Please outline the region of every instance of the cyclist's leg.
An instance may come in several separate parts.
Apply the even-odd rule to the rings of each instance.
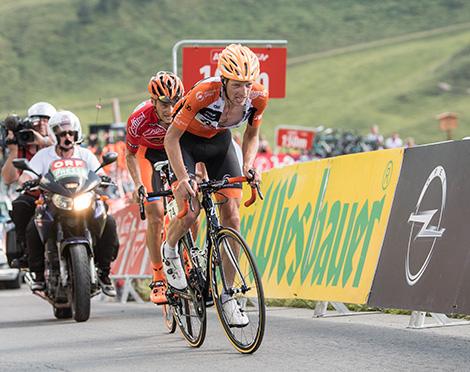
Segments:
[[[230,132],[226,131],[217,135],[214,142],[217,147],[217,151],[214,156],[217,162],[212,161],[206,163],[207,171],[210,179],[221,179],[225,176],[236,177],[242,175],[240,164],[232,141]],[[242,191],[240,184],[234,184],[227,188],[221,189],[215,198],[222,202],[219,206],[220,217],[222,226],[226,227],[230,227],[240,232],[240,218],[239,211]],[[230,287],[233,283],[235,272],[235,268],[228,258],[228,252],[221,252],[226,284]],[[238,259],[239,253],[239,245],[234,245],[226,248],[230,249],[234,257]]]
[[[149,253],[152,264],[153,272],[152,288],[156,288],[152,293],[154,302],[159,303],[165,301],[164,292],[164,285],[165,277],[162,270],[162,262],[160,246],[161,246],[161,235],[163,227],[163,204],[161,198],[156,198],[146,202],[145,205],[146,214],[148,218],[146,236],[146,240]],[[158,191],[161,186],[161,182],[158,182],[159,176],[154,172],[153,163],[162,160],[166,160],[166,156],[164,152],[150,149],[144,147],[140,147],[136,155],[138,160],[141,173],[142,180],[147,192]]]
[[[194,211],[189,209],[187,214],[182,218],[173,218],[170,222],[167,231],[167,242],[170,247],[176,247],[177,243],[187,232],[193,225],[197,219],[200,209],[199,202],[193,198],[192,203]],[[183,134],[180,140],[181,150],[184,164],[185,164],[188,174],[194,175],[196,171],[196,163],[201,160],[197,160],[197,151],[199,137],[194,136],[187,132]],[[186,201],[177,195],[175,197],[179,211],[184,208]],[[173,184],[176,180],[174,174],[172,173],[170,181]]]

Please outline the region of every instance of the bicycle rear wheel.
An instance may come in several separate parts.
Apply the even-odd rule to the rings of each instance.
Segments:
[[[175,332],[177,324],[175,318],[174,318],[172,309],[170,305],[166,304],[165,304],[161,306],[164,325],[167,330],[170,334]]]
[[[190,249],[182,238],[179,243],[180,245],[180,253],[186,273],[188,281],[188,286],[187,295],[183,295],[175,294],[175,304],[172,305],[176,321],[183,336],[192,347],[200,347],[203,343],[205,338],[207,322],[206,314],[205,301],[199,284],[195,278],[194,272],[197,268],[191,258]]]
[[[211,287],[219,319],[227,336],[235,348],[240,352],[246,354],[255,352],[261,344],[264,335],[266,314],[264,295],[261,281],[254,258],[247,244],[237,231],[230,228],[222,228],[218,234],[215,247],[212,247],[210,254],[211,270]],[[224,313],[222,301],[230,297],[235,299],[243,312],[248,317],[249,323],[244,326],[238,326],[230,325],[229,314]]]

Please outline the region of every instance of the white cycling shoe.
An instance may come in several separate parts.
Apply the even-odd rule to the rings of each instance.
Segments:
[[[231,298],[222,304],[222,307],[230,327],[237,327],[241,328],[247,326],[249,323],[249,319],[238,303],[235,298]]]
[[[162,254],[163,270],[165,274],[167,281],[168,285],[178,290],[182,291],[187,288],[187,281],[180,257],[177,251],[168,254],[169,249],[164,246],[168,243],[164,242],[162,245]]]

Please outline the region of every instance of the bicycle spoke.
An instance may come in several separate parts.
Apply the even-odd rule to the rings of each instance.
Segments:
[[[191,346],[196,347],[201,346],[204,341],[206,332],[206,313],[204,300],[197,283],[190,280],[188,280],[189,290],[190,296],[186,298],[178,298],[173,306],[178,325],[182,334]],[[182,257],[183,265],[186,270],[186,274],[188,278],[191,276],[191,272],[195,269],[194,264],[191,258],[190,251],[186,240],[180,240],[180,246],[181,250],[180,255]]]

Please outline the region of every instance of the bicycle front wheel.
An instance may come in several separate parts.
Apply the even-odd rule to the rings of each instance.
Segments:
[[[247,244],[236,230],[229,228],[222,228],[217,236],[215,248],[213,246],[210,253],[211,271],[211,287],[219,319],[228,338],[235,348],[240,352],[246,354],[255,352],[261,344],[264,335],[266,314],[264,295],[261,281],[254,258]],[[237,324],[233,319],[233,314],[229,314],[228,306],[223,305],[228,301],[233,301],[234,298],[239,310],[247,321]]]
[[[195,277],[195,271],[197,268],[192,260],[190,251],[184,239],[181,239],[179,243],[180,245],[180,253],[183,265],[185,269],[189,287],[186,295],[177,295],[176,304],[172,305],[177,323],[183,336],[192,347],[200,347],[203,343],[205,338],[207,323],[205,301],[200,286]]]

